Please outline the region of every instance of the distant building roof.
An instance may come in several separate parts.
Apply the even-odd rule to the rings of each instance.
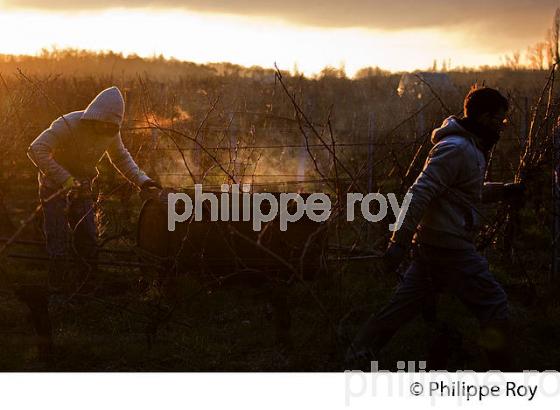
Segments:
[[[398,95],[402,97],[406,95],[413,96],[419,99],[431,94],[430,87],[436,92],[440,93],[457,92],[457,90],[449,77],[446,73],[428,72],[417,72],[413,73],[405,73],[401,78],[397,90]]]

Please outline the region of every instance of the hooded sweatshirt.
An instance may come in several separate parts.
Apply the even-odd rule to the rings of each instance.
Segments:
[[[503,183],[484,183],[486,160],[478,137],[465,129],[458,118],[451,116],[444,121],[441,127],[434,130],[431,139],[433,146],[426,160],[422,171],[408,192],[413,195],[407,211],[398,217],[403,220],[400,229],[393,234],[392,241],[405,245],[409,244],[415,234],[415,242],[446,248],[459,249],[475,249],[474,240],[480,226],[480,213],[478,209],[480,203],[500,200],[503,194]]]
[[[28,151],[28,156],[39,169],[39,184],[53,188],[57,188],[64,184],[70,177],[81,179],[92,179],[97,173],[96,166],[102,156],[106,153],[114,166],[127,180],[139,186],[149,178],[139,168],[123,144],[120,133],[103,137],[94,133],[84,120],[96,120],[121,126],[124,115],[124,98],[117,87],[111,87],[98,94],[85,110],[68,113],[58,118],[30,144]]]

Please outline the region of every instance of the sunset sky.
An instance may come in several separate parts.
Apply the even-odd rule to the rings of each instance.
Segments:
[[[0,0],[0,53],[33,54],[46,47],[71,47],[98,50],[111,50],[148,56],[156,54],[200,63],[227,61],[248,66],[255,65],[270,67],[276,62],[282,69],[293,69],[295,63],[306,74],[314,74],[327,64],[338,68],[342,63],[350,76],[360,67],[375,66],[395,71],[429,68],[434,60],[450,59],[453,66],[471,66],[499,64],[504,55],[542,40],[551,24],[555,8],[560,5],[559,0],[423,0],[345,0],[286,0],[282,1],[260,0],[171,0],[161,1],[131,0],[127,1],[91,0],[74,1],[64,0]]]

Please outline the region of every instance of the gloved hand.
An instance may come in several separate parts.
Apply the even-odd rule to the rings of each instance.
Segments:
[[[397,243],[393,242],[389,242],[387,249],[383,257],[383,261],[384,267],[387,273],[395,273],[406,256],[407,254],[407,249],[404,245]]]
[[[526,188],[525,184],[521,182],[522,183],[508,183],[504,184],[504,188],[503,193],[504,201],[514,203],[522,203],[523,201]]]
[[[157,182],[151,179],[148,179],[140,186],[141,190],[148,190],[152,188],[162,189],[162,186]]]
[[[62,187],[69,190],[72,189],[77,189],[80,187],[80,183],[78,180],[71,176],[72,177],[67,178],[65,182],[62,185]]]
[[[91,181],[87,179],[79,180],[75,178],[71,177],[62,185],[68,190],[66,195],[68,200],[73,201],[77,200],[82,199],[92,198],[92,192]]]

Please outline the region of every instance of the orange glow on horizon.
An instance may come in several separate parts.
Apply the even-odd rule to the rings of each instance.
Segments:
[[[197,63],[226,62],[248,66],[258,65],[269,69],[276,62],[280,68],[290,70],[297,66],[299,71],[307,75],[318,73],[326,66],[343,67],[350,76],[362,67],[375,66],[392,71],[409,71],[431,67],[434,60],[451,60],[453,66],[499,65],[501,55],[473,49],[465,45],[466,41],[459,32],[443,32],[438,29],[387,32],[356,28],[340,29],[328,29],[294,25],[278,19],[187,12],[183,10],[136,9],[115,9],[92,12],[49,12],[30,10],[4,10],[0,9],[0,38],[10,40],[0,42],[0,54],[37,54],[41,49],[50,47],[87,49],[96,51],[108,50],[147,57],[159,55]]]

